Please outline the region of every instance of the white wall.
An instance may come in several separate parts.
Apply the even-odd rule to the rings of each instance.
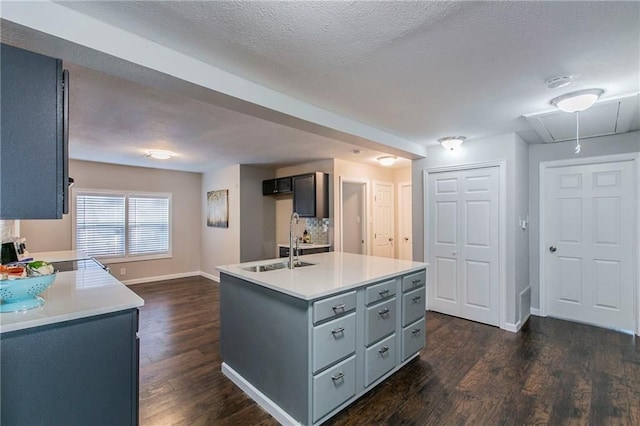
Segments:
[[[75,188],[172,193],[172,259],[163,259],[109,264],[114,276],[122,281],[137,280],[153,277],[162,277],[180,274],[198,273],[200,266],[199,255],[200,237],[199,226],[201,201],[199,197],[201,174],[146,168],[114,165],[110,164],[71,160],[69,164],[70,174],[75,180]],[[72,250],[72,215],[68,214],[59,220],[20,220],[20,234],[27,239],[27,247],[30,252],[65,250]],[[126,268],[126,275],[119,274],[121,268]]]
[[[424,189],[423,184],[423,170],[429,168],[460,165],[490,162],[505,160],[507,180],[506,197],[507,214],[506,220],[506,280],[507,298],[506,315],[505,319],[508,324],[515,324],[519,319],[517,309],[517,293],[521,285],[516,283],[516,264],[521,263],[527,255],[519,238],[520,244],[516,245],[516,239],[518,211],[526,208],[522,201],[516,201],[516,194],[526,194],[528,189],[523,178],[517,178],[515,171],[516,167],[522,168],[526,162],[523,157],[525,152],[522,141],[514,134],[508,134],[466,141],[459,152],[449,152],[438,146],[428,147],[427,158],[412,161],[412,191],[413,259],[417,261],[424,261],[424,239],[425,231],[424,226],[425,214],[423,206]]]
[[[529,247],[530,261],[529,268],[532,293],[531,298],[532,307],[539,309],[540,305],[539,294],[540,275],[539,271],[540,259],[539,254],[540,244],[539,231],[540,205],[539,166],[540,162],[572,158],[579,158],[635,152],[640,152],[640,131],[620,135],[608,136],[581,140],[582,149],[579,155],[574,154],[575,142],[570,141],[561,143],[533,145],[529,145],[529,216],[531,221]]]
[[[199,219],[201,235],[200,252],[200,263],[202,272],[211,277],[219,278],[219,273],[215,268],[219,265],[240,263],[240,165],[235,165],[226,168],[210,171],[203,174],[200,195],[201,204],[200,209],[201,214]],[[229,189],[228,201],[229,205],[229,228],[208,227],[206,223],[207,211],[206,194],[210,191]]]

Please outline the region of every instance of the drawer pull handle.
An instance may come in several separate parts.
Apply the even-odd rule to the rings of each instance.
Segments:
[[[383,347],[379,349],[379,353],[382,354],[383,354],[389,351],[389,347],[387,346],[383,346]]]
[[[420,328],[416,328],[411,331],[413,335],[417,335],[416,334],[420,333],[421,329],[420,331]]]
[[[379,295],[382,296],[389,294],[389,290],[388,289],[384,289],[384,290],[379,291]]]
[[[345,327],[339,327],[335,329],[330,332],[335,336],[337,334],[343,333],[345,329],[343,328]]]
[[[417,295],[418,296],[415,296],[411,299],[415,302],[416,302],[421,299],[421,296]]]
[[[344,303],[341,304],[339,304],[332,307],[333,311],[335,312],[339,310],[345,311],[346,304]]]
[[[421,280],[419,279],[414,279],[413,281],[412,279],[412,284],[417,284],[421,282]]]
[[[387,315],[389,313],[389,309],[388,308],[384,308],[386,309],[383,309],[379,311],[379,315],[382,316]]]
[[[341,371],[336,374],[335,374],[331,377],[334,382],[339,380],[343,379],[344,375],[344,373],[345,372]]]

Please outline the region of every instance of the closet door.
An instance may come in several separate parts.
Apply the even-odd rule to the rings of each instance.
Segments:
[[[499,167],[480,168],[447,172],[429,173],[429,195],[428,225],[429,233],[429,259],[430,265],[429,306],[432,310],[492,325],[499,325]]]

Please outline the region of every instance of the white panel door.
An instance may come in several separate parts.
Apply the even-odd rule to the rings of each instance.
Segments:
[[[499,325],[499,167],[487,167],[483,168],[429,174],[429,258],[432,268],[430,268],[429,307],[433,310],[492,325]]]
[[[412,260],[413,258],[412,251],[413,249],[412,242],[412,187],[411,182],[398,184],[399,188],[399,207],[398,211],[399,219],[398,223],[399,227],[399,258],[405,260]]]
[[[373,217],[374,239],[373,255],[394,258],[394,253],[393,238],[394,234],[393,219],[394,202],[393,201],[393,183],[374,182],[373,186],[374,198],[374,212]]]
[[[632,160],[619,162],[547,168],[545,176],[545,210],[544,214],[546,254],[545,286],[548,314],[556,317],[594,324],[605,327],[634,330],[634,282],[633,241],[635,233],[635,183]]]

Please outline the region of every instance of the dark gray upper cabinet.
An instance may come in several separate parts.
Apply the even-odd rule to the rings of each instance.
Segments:
[[[1,87],[0,192],[0,219],[60,219],[67,208],[68,198],[68,132],[64,130],[68,125],[68,84],[67,73],[63,72],[61,60],[34,53],[0,43]]]
[[[265,180],[263,182],[263,195],[269,195],[290,194],[292,191],[292,177],[283,177],[285,178],[280,178]]]
[[[319,172],[301,175],[292,177],[293,189],[293,209],[301,217],[306,217],[329,218],[329,183],[328,174]]]

